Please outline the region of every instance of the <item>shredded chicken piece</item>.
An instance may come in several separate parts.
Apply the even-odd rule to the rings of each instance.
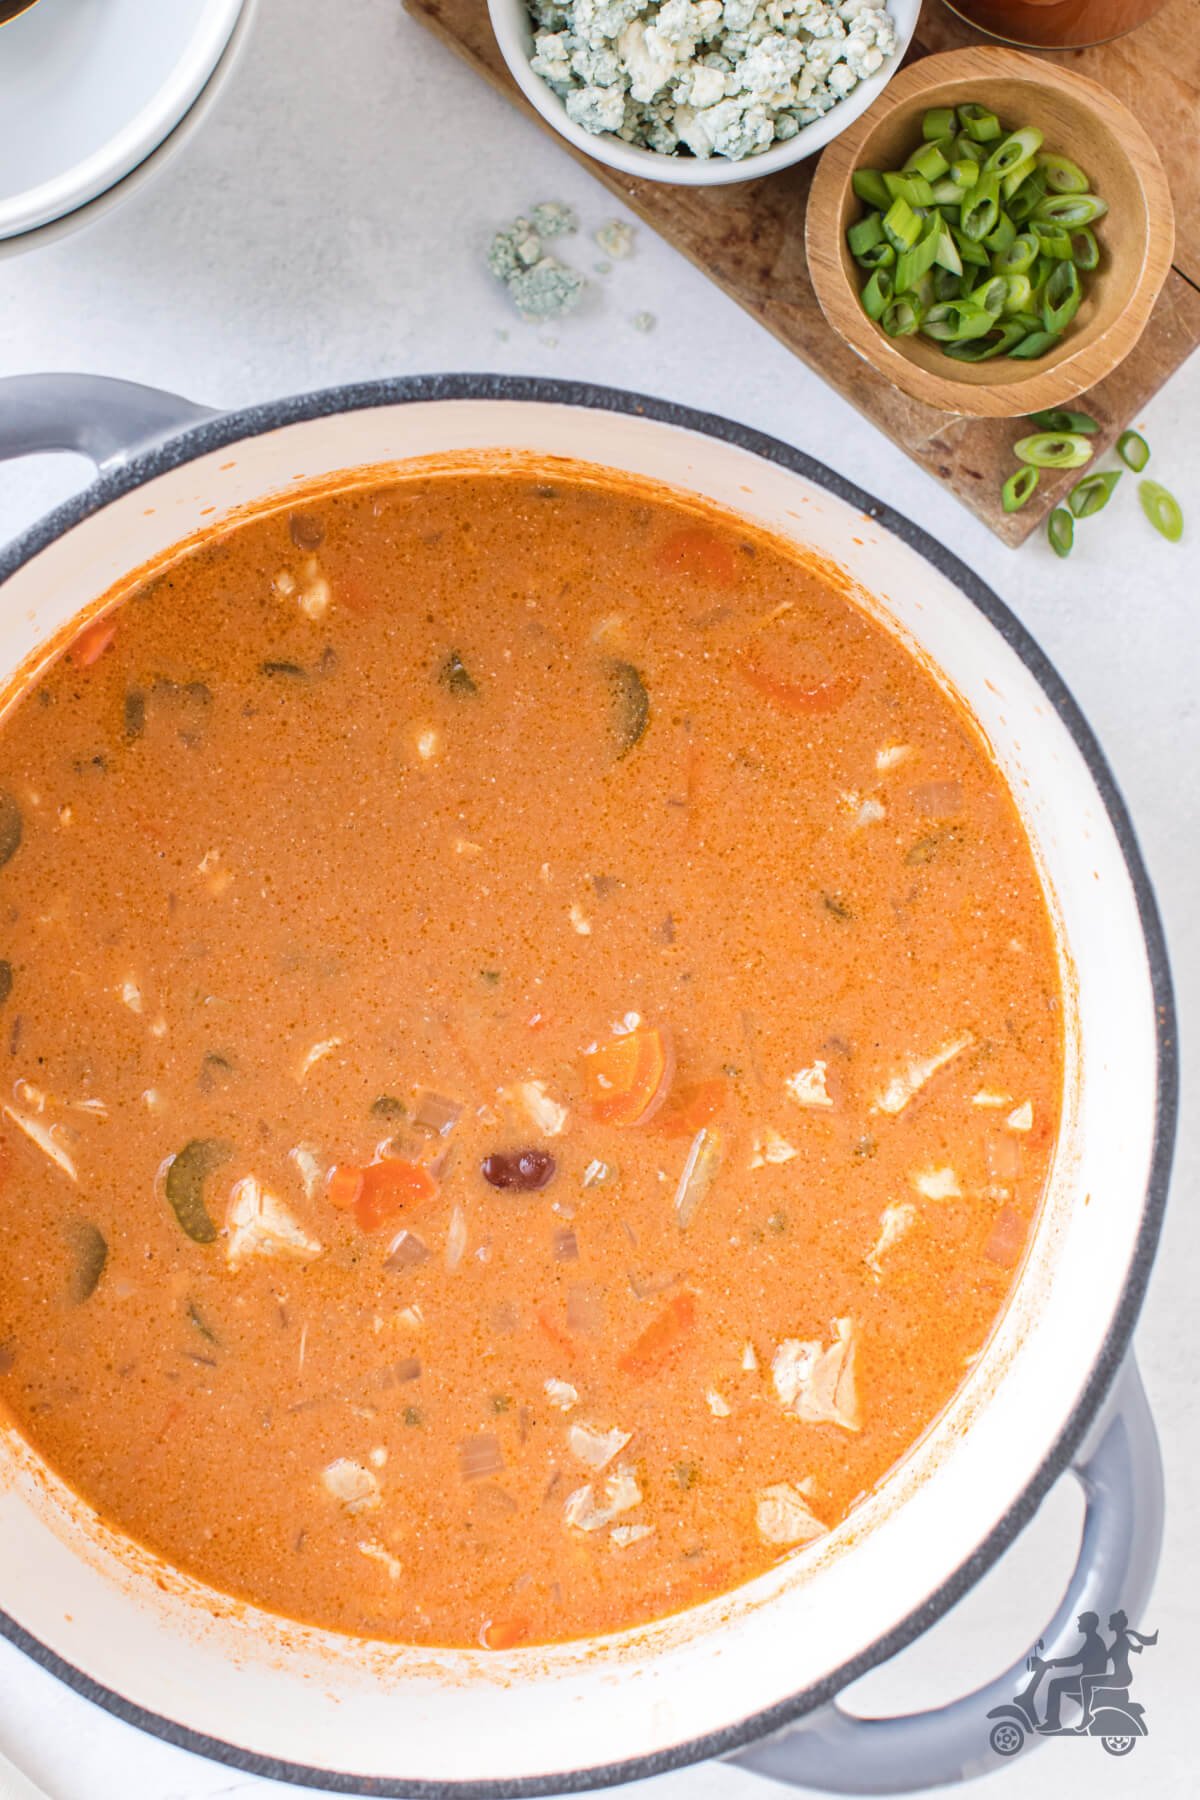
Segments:
[[[412,1304],[398,1311],[396,1318],[396,1322],[405,1329],[416,1332],[423,1329],[425,1321],[423,1313],[419,1305]]]
[[[809,1508],[799,1486],[782,1481],[760,1490],[757,1498],[756,1521],[760,1536],[768,1543],[789,1546],[807,1543],[824,1534],[827,1528]]]
[[[937,1166],[913,1173],[911,1177],[913,1185],[923,1198],[933,1201],[941,1201],[961,1197],[962,1189],[956,1173],[950,1166]]]
[[[873,796],[862,796],[858,791],[848,791],[839,796],[843,811],[848,815],[850,830],[858,830],[875,823],[882,822],[886,815],[886,808],[880,800]]]
[[[714,1417],[723,1419],[731,1416],[731,1407],[716,1388],[710,1388],[706,1393],[706,1400],[710,1411]]]
[[[874,1109],[891,1115],[898,1115],[935,1075],[974,1043],[974,1034],[967,1032],[948,1042],[926,1059],[912,1061],[903,1073],[892,1078],[876,1100]]]
[[[614,1526],[609,1533],[610,1539],[614,1546],[621,1549],[626,1548],[654,1533],[654,1527],[648,1524],[641,1523],[628,1525]]]
[[[4,1105],[3,1112],[56,1166],[74,1182],[78,1182],[78,1173],[73,1159],[58,1141],[56,1135],[58,1127],[45,1125],[37,1118],[21,1112],[9,1105]]]
[[[880,772],[885,772],[897,766],[913,755],[912,746],[904,744],[886,744],[876,753],[875,762],[876,769]]]
[[[317,1062],[327,1057],[342,1045],[343,1040],[339,1035],[313,1044],[302,1058],[297,1068],[296,1078],[299,1083],[303,1083],[311,1069]]]
[[[379,1545],[366,1541],[358,1541],[357,1548],[363,1555],[378,1562],[385,1568],[393,1581],[398,1580],[403,1572],[403,1565],[400,1559]]]
[[[297,596],[298,605],[307,618],[316,622],[323,617],[331,603],[332,593],[330,583],[321,571],[318,559],[313,555],[305,560],[301,571],[303,582]]]
[[[569,910],[569,920],[574,931],[580,935],[590,935],[592,931],[592,926],[577,903],[572,903]]]
[[[793,1159],[797,1154],[795,1147],[778,1132],[769,1126],[764,1128],[762,1134],[754,1138],[749,1166],[752,1170],[768,1165],[783,1164]],[[808,1102],[808,1104],[819,1104],[819,1102]]]
[[[1000,1109],[1010,1104],[1012,1099],[1010,1094],[984,1089],[980,1089],[972,1096],[971,1103],[974,1107]]]
[[[379,1481],[375,1474],[363,1464],[347,1458],[339,1458],[326,1467],[321,1473],[321,1481],[327,1492],[344,1507],[351,1516],[378,1508],[383,1504]]]
[[[284,1204],[252,1175],[238,1181],[232,1190],[225,1222],[228,1237],[226,1252],[229,1267],[235,1271],[254,1256],[273,1255],[308,1261],[322,1253],[323,1245],[307,1233]]]
[[[787,1079],[785,1086],[794,1099],[802,1106],[812,1108],[828,1108],[834,1105],[826,1087],[827,1062],[816,1059],[811,1067],[801,1069]]]
[[[586,1532],[602,1529],[620,1514],[636,1508],[642,1501],[641,1489],[632,1471],[623,1465],[606,1478],[604,1486],[604,1503],[598,1503],[593,1485],[589,1483],[573,1492],[564,1504],[564,1520],[567,1525]]]
[[[564,1412],[572,1410],[579,1400],[578,1390],[570,1383],[554,1377],[547,1379],[544,1385],[547,1396],[551,1404]]]
[[[299,1173],[306,1199],[311,1200],[316,1197],[325,1179],[325,1169],[314,1146],[302,1143],[294,1147],[289,1153],[289,1158]]]
[[[549,1096],[545,1083],[540,1080],[526,1080],[516,1084],[511,1091],[512,1096],[522,1108],[537,1131],[548,1137],[561,1136],[569,1117],[569,1110]]]
[[[880,1231],[877,1240],[864,1259],[878,1282],[883,1274],[881,1259],[911,1228],[917,1217],[917,1208],[909,1201],[886,1206],[880,1217]]]
[[[777,1395],[786,1410],[807,1423],[831,1423],[853,1432],[862,1428],[855,1379],[855,1325],[849,1317],[834,1319],[835,1338],[826,1349],[818,1340],[786,1340],[779,1345],[772,1360],[772,1376]]]
[[[1033,1124],[1033,1106],[1031,1101],[1027,1100],[1010,1112],[1004,1122],[1006,1129],[1013,1132],[1025,1133],[1031,1131]]]
[[[756,1372],[759,1367],[759,1360],[753,1344],[748,1339],[743,1347],[741,1359],[741,1369],[746,1372]]]
[[[597,1471],[603,1470],[630,1441],[632,1434],[615,1427],[606,1432],[582,1423],[575,1423],[570,1426],[568,1432],[568,1444],[572,1453],[587,1466]]]
[[[434,729],[426,727],[419,731],[416,738],[416,746],[418,754],[422,759],[427,761],[433,759],[439,751],[440,741],[437,733]]]
[[[136,1014],[141,1014],[144,1009],[144,998],[140,989],[132,979],[125,979],[117,990],[121,1000],[128,1009]]]

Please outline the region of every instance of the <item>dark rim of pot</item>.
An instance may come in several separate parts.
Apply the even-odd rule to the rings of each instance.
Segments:
[[[531,1777],[465,1781],[363,1776],[287,1762],[205,1735],[129,1701],[68,1663],[0,1611],[0,1633],[76,1691],[117,1717],[176,1746],[269,1779],[346,1794],[410,1800],[493,1800],[581,1791],[660,1775],[703,1760],[724,1757],[802,1718],[921,1635],[976,1583],[1022,1530],[1072,1457],[1117,1376],[1143,1300],[1163,1219],[1175,1136],[1178,1095],[1176,1020],[1168,955],[1158,906],[1125,803],[1097,739],[1065,683],[1038,644],[988,585],[929,534],[809,456],[761,432],[687,406],[587,383],[478,373],[403,377],[322,390],[214,416],[104,472],[85,492],[61,505],[0,554],[0,583],[71,528],[144,482],[216,450],[291,424],[358,410],[415,403],[479,400],[552,404],[628,414],[720,440],[810,480],[893,534],[951,581],[989,621],[1037,680],[1082,755],[1104,802],[1136,896],[1156,1010],[1157,1090],[1154,1146],[1140,1229],[1121,1299],[1087,1381],[1051,1452],[991,1533],[925,1602],[895,1627],[817,1683],[726,1728],[621,1762]]]

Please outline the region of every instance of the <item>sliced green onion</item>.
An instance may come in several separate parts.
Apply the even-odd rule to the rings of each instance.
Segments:
[[[940,342],[959,342],[983,336],[993,328],[994,316],[971,300],[941,302],[930,308],[920,327],[924,334]]]
[[[1031,284],[1027,275],[1018,273],[994,278],[1003,281],[1005,292],[1001,310],[1008,317],[1027,314],[1032,294]]]
[[[1122,470],[1110,471],[1095,471],[1084,477],[1071,488],[1068,497],[1068,506],[1076,520],[1092,516],[1105,507],[1122,475]]]
[[[851,225],[847,232],[847,241],[852,254],[857,257],[884,241],[882,220],[878,212],[871,212]]]
[[[963,130],[969,139],[980,144],[991,142],[1001,137],[1002,128],[996,115],[980,104],[968,102],[958,106],[958,114]]]
[[[1060,338],[1060,333],[1038,329],[1029,332],[1010,352],[1011,357],[1023,360],[1035,359],[1043,355],[1056,346]]]
[[[1076,433],[1090,436],[1099,432],[1101,424],[1093,417],[1085,412],[1062,409],[1047,409],[1029,415],[1030,422],[1037,425],[1042,431],[1056,433]]]
[[[1026,275],[1032,268],[1038,256],[1038,241],[1032,233],[1024,232],[1015,236],[1008,245],[994,254],[991,265],[994,272],[999,275]]]
[[[922,121],[922,136],[926,141],[935,142],[947,138],[952,138],[958,130],[957,114],[954,108],[933,108],[925,112]]]
[[[861,298],[864,309],[873,321],[878,321],[893,297],[894,287],[892,277],[887,269],[882,268],[875,270],[862,290]]]
[[[1016,227],[1006,213],[1002,209],[995,229],[985,238],[984,243],[989,252],[995,255],[1005,250],[1015,239],[1017,235]]]
[[[1042,173],[1048,189],[1056,194],[1081,193],[1088,191],[1090,183],[1087,176],[1078,165],[1068,158],[1054,153],[1043,152],[1037,156],[1037,166]]]
[[[913,207],[927,207],[933,204],[932,188],[930,182],[918,175],[885,172],[883,176],[884,185],[893,200],[899,197],[904,199]]]
[[[960,189],[973,187],[979,178],[980,165],[968,158],[964,158],[955,161],[950,165],[949,178]]]
[[[932,142],[927,142],[911,154],[905,161],[903,172],[921,176],[931,183],[936,182],[947,173],[949,166],[948,160],[939,144]]]
[[[1150,449],[1145,439],[1138,433],[1132,430],[1126,430],[1118,437],[1115,448],[1118,455],[1128,468],[1134,472],[1142,472],[1150,459]]]
[[[1028,310],[1017,312],[1011,315],[1011,323],[1019,324],[1025,333],[1040,333],[1042,329],[1040,318]]]
[[[934,302],[942,302],[959,299],[963,294],[963,283],[961,274],[956,275],[948,269],[938,266],[933,273]]]
[[[904,293],[897,296],[886,308],[880,321],[883,331],[890,337],[901,337],[915,334],[921,322],[923,309],[915,294]]]
[[[995,175],[985,172],[967,195],[963,203],[960,222],[962,232],[972,242],[981,242],[996,228],[999,218],[999,185]]]
[[[1016,191],[1006,195],[1006,210],[1017,225],[1023,224],[1028,220],[1046,192],[1045,179],[1036,168],[1020,185]]]
[[[900,252],[896,263],[895,286],[897,294],[908,292],[933,265],[936,259],[940,236],[943,229],[938,215],[932,215],[920,240],[915,245]]]
[[[951,235],[964,264],[969,264],[982,269],[990,269],[990,259],[983,245],[974,241],[965,235],[960,225],[951,225]]]
[[[934,204],[940,209],[958,208],[962,198],[962,191],[949,177],[933,182],[932,189]]]
[[[1099,265],[1099,246],[1094,233],[1087,226],[1074,228],[1070,233],[1071,256],[1077,268],[1086,272],[1094,271]]]
[[[1070,469],[1081,467],[1090,460],[1093,451],[1086,435],[1075,433],[1041,432],[1021,438],[1013,446],[1014,453],[1019,461],[1039,468]]]
[[[994,323],[986,334],[977,338],[945,343],[945,355],[955,360],[972,363],[982,362],[1003,354],[1011,353],[1012,349],[1025,335],[1024,327],[1007,320]]]
[[[940,268],[955,275],[961,276],[963,268],[961,256],[948,227],[943,224],[938,233],[934,259]]]
[[[1027,465],[1014,471],[1004,482],[1001,490],[1002,506],[1004,513],[1012,513],[1021,509],[1029,500],[1037,488],[1040,480],[1040,471],[1035,467]]]
[[[1065,558],[1071,553],[1074,537],[1074,523],[1070,511],[1057,507],[1049,516],[1047,523],[1047,535],[1051,548],[1058,557]]]
[[[917,243],[922,233],[923,221],[902,196],[891,201],[882,219],[882,227],[885,235],[894,246],[898,253],[911,248]]]
[[[1001,177],[1001,191],[1005,202],[1011,200],[1035,171],[1036,165],[1033,157],[1028,157]]]
[[[1049,221],[1035,218],[1029,221],[1029,228],[1039,243],[1040,252],[1054,262],[1067,261],[1071,260],[1071,245],[1069,233]]]
[[[884,184],[882,172],[866,168],[855,170],[852,176],[852,189],[857,198],[867,205],[885,213],[891,202],[891,196]]]
[[[1184,523],[1182,510],[1178,501],[1166,488],[1156,481],[1147,479],[1139,483],[1138,493],[1143,512],[1153,527],[1170,542],[1178,542],[1183,535]]]
[[[1081,226],[1090,226],[1109,212],[1108,203],[1093,193],[1048,195],[1039,202],[1034,214],[1034,220],[1048,222],[1068,231]]]
[[[862,253],[856,259],[860,267],[870,271],[881,268],[889,268],[896,262],[896,253],[892,245],[885,241]]]
[[[1005,278],[993,276],[973,290],[972,299],[995,317],[1003,310],[1007,290]]]
[[[1072,319],[1082,300],[1082,288],[1075,265],[1068,260],[1057,264],[1047,280],[1041,304],[1041,312],[1044,326],[1047,331],[1061,332]]]
[[[984,165],[985,170],[1003,176],[1016,168],[1022,163],[1035,157],[1044,140],[1043,133],[1035,127],[1027,126],[1010,133],[989,154]]]

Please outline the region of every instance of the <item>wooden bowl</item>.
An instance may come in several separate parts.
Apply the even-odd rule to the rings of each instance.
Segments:
[[[1064,68],[1005,48],[980,46],[921,59],[900,72],[879,101],[824,152],[813,179],[807,211],[806,254],[815,292],[827,320],[864,359],[911,397],[946,411],[973,416],[1010,417],[1065,404],[1111,373],[1140,337],[1171,265],[1175,223],[1167,179],[1152,141],[1132,113],[1103,87]],[[917,336],[892,340],[864,313],[859,296],[864,277],[846,244],[846,229],[864,211],[850,184],[854,169],[897,169],[921,140],[921,118],[926,109],[977,100],[996,113],[1008,129],[1030,124],[1043,130],[1046,148],[1067,155],[1088,172],[1093,190],[1109,203],[1110,211],[1096,226],[1101,263],[1086,279],[1084,299],[1060,344],[1037,361],[1000,357],[978,364],[956,363],[930,340]]]

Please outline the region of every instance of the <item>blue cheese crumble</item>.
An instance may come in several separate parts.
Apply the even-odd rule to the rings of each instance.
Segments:
[[[560,202],[543,202],[533,207],[528,218],[520,216],[493,237],[487,259],[490,272],[504,284],[521,315],[529,321],[561,316],[577,307],[587,284],[583,275],[544,249],[544,239],[573,234],[579,226],[573,209]]]
[[[660,0],[527,0],[536,32],[531,67],[562,99],[568,116],[588,133],[613,133],[629,144],[661,153],[738,159],[760,153],[821,117],[882,65],[897,46],[897,34],[885,0]]]

